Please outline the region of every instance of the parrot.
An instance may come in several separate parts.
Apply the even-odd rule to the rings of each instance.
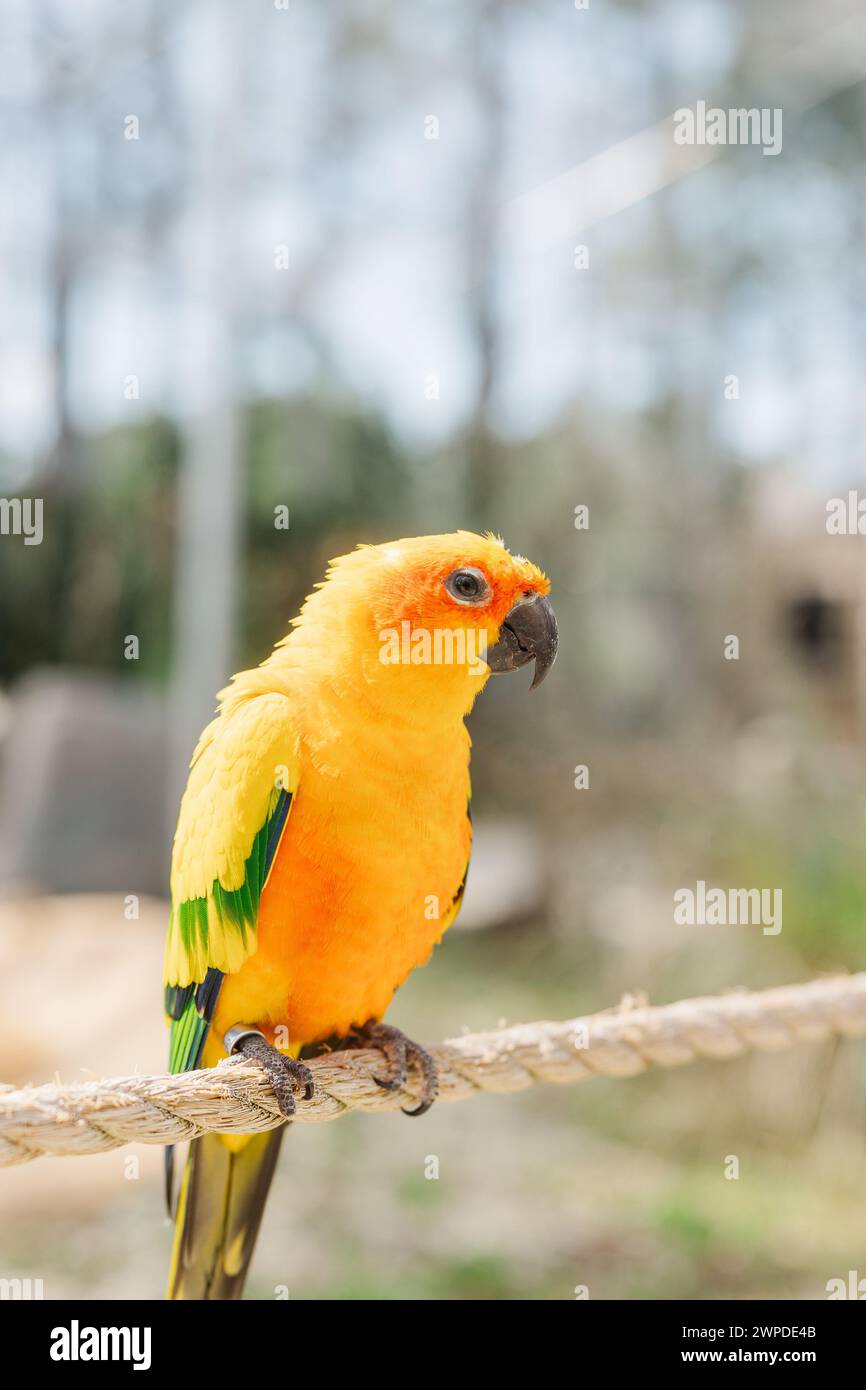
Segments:
[[[546,676],[557,655],[558,633],[545,573],[494,536],[462,531],[360,546],[333,561],[269,656],[259,666],[237,673],[217,696],[217,710],[194,749],[173,843],[165,966],[165,1011],[170,1028],[169,1062],[172,1073],[212,1067],[227,1057],[241,1057],[265,1069],[287,1122],[313,1093],[313,1075],[305,1062],[320,1046],[373,1046],[383,1058],[378,1084],[395,1091],[409,1079],[413,1117],[426,1113],[438,1095],[435,1061],[425,1049],[383,1019],[394,994],[415,968],[425,963],[461,909],[471,850],[470,739],[465,720],[489,677],[535,663],[532,689]],[[167,1295],[170,1299],[227,1300],[241,1297],[286,1124],[256,1135],[208,1134],[191,1141],[176,1203],[174,1240]],[[166,1184],[170,1216],[173,1208],[173,1149],[166,1150]]]

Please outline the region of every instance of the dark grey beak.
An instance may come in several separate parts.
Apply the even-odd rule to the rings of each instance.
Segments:
[[[547,597],[535,595],[520,600],[510,609],[504,621],[496,644],[488,650],[486,659],[492,673],[502,673],[518,669],[534,660],[536,664],[531,689],[536,689],[555,662],[558,648],[558,627],[553,609]]]

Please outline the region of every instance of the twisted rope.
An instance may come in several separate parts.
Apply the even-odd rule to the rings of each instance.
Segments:
[[[661,1007],[643,1007],[628,999],[616,1009],[564,1022],[541,1022],[463,1036],[429,1048],[440,1069],[440,1102],[464,1100],[480,1091],[506,1093],[521,1091],[537,1083],[571,1084],[597,1076],[620,1078],[634,1076],[652,1066],[675,1067],[703,1058],[726,1059],[754,1050],[773,1051],[834,1036],[866,1037],[866,973],[751,993],[745,991],[684,1001]],[[0,1167],[18,1164],[42,1155],[81,1155],[107,1151],[131,1142],[165,1144],[191,1139],[209,1131],[249,1133],[270,1129],[283,1122],[267,1077],[260,1068],[234,1058],[212,1069],[177,1075],[137,1076],[69,1085],[53,1084],[24,1088],[0,1087]],[[350,1110],[385,1111],[413,1104],[413,1077],[402,1092],[385,1092],[372,1079],[382,1062],[378,1051],[363,1049],[328,1054],[311,1061],[316,1091],[311,1101],[298,1100],[296,1123],[332,1120]]]

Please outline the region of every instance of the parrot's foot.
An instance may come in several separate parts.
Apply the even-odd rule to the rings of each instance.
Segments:
[[[277,1098],[280,1111],[288,1120],[295,1114],[296,1106],[294,1091],[295,1087],[302,1091],[304,1100],[312,1099],[314,1089],[313,1073],[306,1065],[282,1053],[266,1040],[262,1033],[245,1025],[235,1025],[225,1033],[224,1044],[230,1055],[243,1057],[260,1065],[267,1074]]]
[[[353,1030],[352,1041],[355,1045],[368,1045],[378,1048],[382,1053],[388,1066],[388,1073],[385,1077],[373,1076],[376,1083],[384,1089],[393,1091],[401,1088],[406,1080],[408,1068],[414,1064],[421,1075],[420,1103],[411,1110],[403,1108],[403,1113],[412,1117],[421,1116],[429,1110],[438,1097],[438,1069],[433,1057],[419,1044],[411,1040],[396,1027],[371,1020],[361,1028]]]

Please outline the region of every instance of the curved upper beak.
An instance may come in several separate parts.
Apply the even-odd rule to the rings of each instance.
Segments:
[[[537,688],[555,662],[558,648],[558,630],[554,611],[548,599],[540,595],[519,599],[507,614],[495,645],[488,649],[486,659],[492,673],[501,673],[518,669],[534,659],[535,670],[530,689]]]

